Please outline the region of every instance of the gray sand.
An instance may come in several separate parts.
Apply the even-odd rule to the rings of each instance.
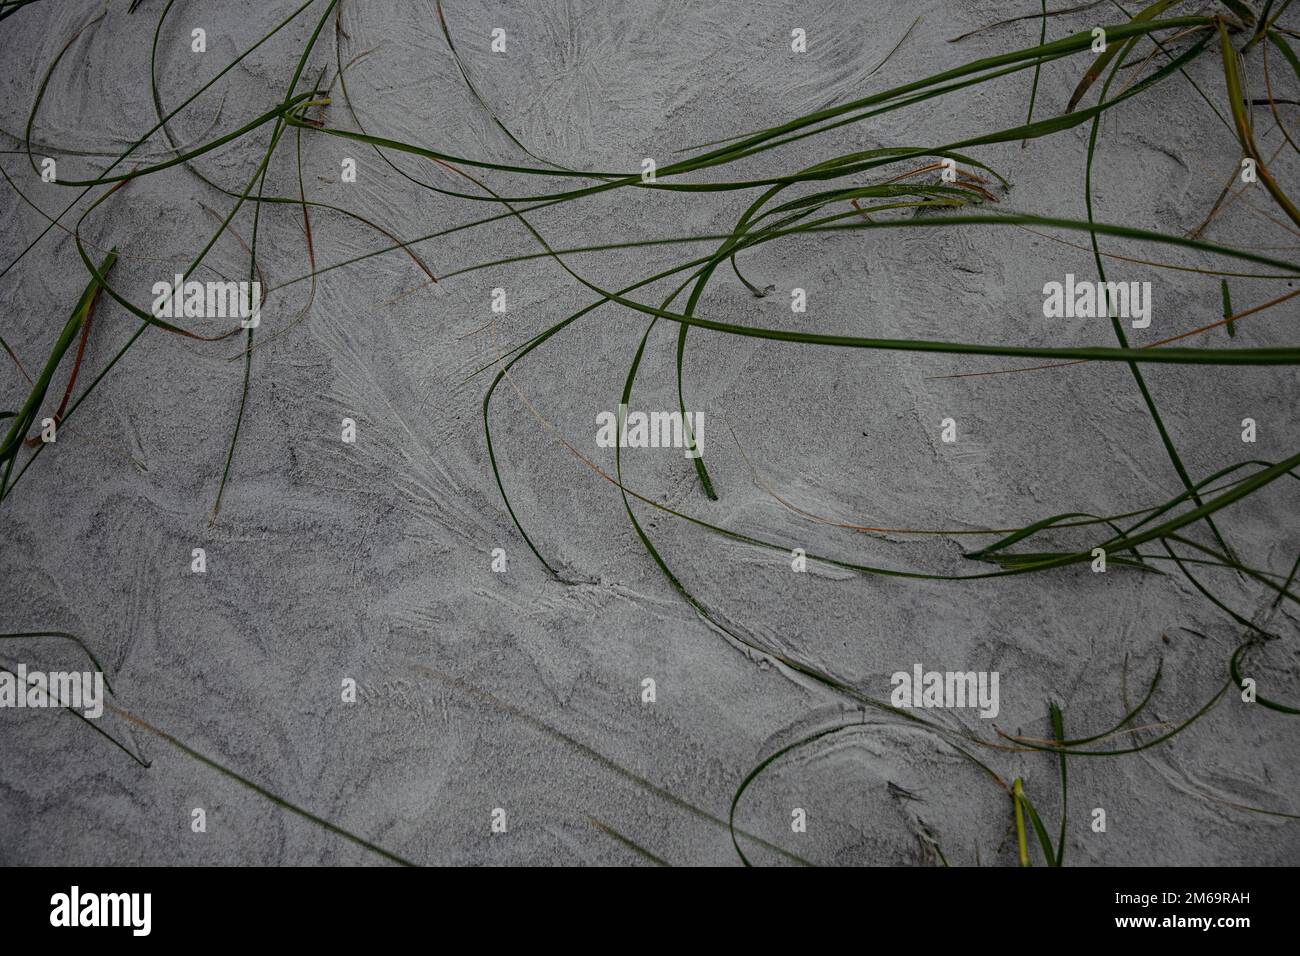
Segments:
[[[397,251],[273,291],[263,312],[245,417],[218,521],[210,519],[240,398],[240,336],[205,344],[149,329],[32,466],[0,510],[3,631],[66,630],[85,638],[115,684],[114,704],[272,792],[411,861],[428,864],[632,864],[646,861],[602,826],[675,865],[738,863],[724,822],[736,787],[764,757],[807,734],[855,719],[853,704],[711,626],[675,592],[638,541],[616,492],[537,422],[521,394],[594,464],[612,470],[613,452],[594,445],[594,414],[614,408],[647,318],[626,309],[600,308],[526,359],[492,405],[498,461],[518,517],[566,583],[549,576],[512,525],[492,477],[481,422],[493,287],[508,290],[495,347],[512,346],[594,300],[552,260],[530,260],[429,284],[410,258]],[[721,499],[707,502],[680,451],[625,452],[626,482],[649,497],[728,528],[855,562],[963,574],[974,538],[863,535],[807,520],[774,499],[840,522],[897,528],[1010,528],[1063,511],[1111,514],[1151,506],[1182,490],[1127,368],[1115,363],[984,378],[935,377],[1016,366],[1017,361],[804,347],[693,331],[685,360],[687,403],[707,416],[705,454]],[[1140,698],[1162,658],[1164,679],[1142,726],[1178,724],[1218,692],[1243,630],[1180,577],[1072,568],[1024,578],[962,583],[862,577],[722,539],[641,505],[637,514],[676,575],[742,641],[803,662],[884,700],[895,670],[999,671],[1001,713],[927,712],[978,734],[1047,734],[1046,701],[1059,701],[1071,736],[1100,732]],[[539,156],[581,169],[630,170],[681,147],[763,126],[1038,40],[1033,20],[952,44],[948,39],[1037,2],[491,2],[448,0],[447,22],[474,83],[512,131]],[[381,858],[282,809],[111,712],[97,723],[153,762],[146,770],[66,713],[0,711],[0,862],[11,864],[374,864]],[[722,268],[698,310],[721,321],[850,334],[1058,346],[1114,344],[1106,320],[1042,318],[1042,284],[1094,273],[1090,252],[1015,229],[984,227],[811,237],[767,245],[741,262],[749,278],[775,291],[759,300]],[[1172,743],[1121,758],[1071,761],[1067,862],[1078,865],[1296,863],[1297,822],[1229,806],[1300,812],[1295,724],[1233,693]],[[779,761],[743,798],[737,824],[817,863],[914,865],[1015,863],[1012,805],[1003,790],[930,733],[869,711],[861,726]],[[433,2],[345,3],[347,87],[367,131],[457,155],[532,166],[468,93],[438,28]],[[1182,234],[1202,220],[1240,157],[1240,145],[1185,80],[1177,77],[1106,117],[1096,172],[1097,218]],[[32,137],[68,179],[90,177],[154,123],[147,60],[161,0],[118,4],[79,37],[51,80]],[[1191,474],[1294,453],[1297,378],[1293,369],[1147,366],[1147,379]],[[139,306],[213,234],[232,201],[181,167],[134,181],[84,220],[87,247],[121,247],[114,286]],[[347,207],[407,239],[500,211],[418,188],[363,145],[304,131],[300,149],[307,197]],[[807,141],[711,176],[763,176],[860,148],[941,143],[1023,122],[1030,75],[1024,73]],[[728,231],[754,194],[618,191],[532,215],[553,247]],[[179,4],[161,34],[158,86],[169,110],[287,14],[291,4]],[[39,368],[88,278],[70,235],[54,231],[0,281],[5,337],[31,373]],[[324,4],[319,2],[173,122],[178,143],[201,143],[275,105]],[[20,136],[44,70],[100,3],[42,2],[0,26],[0,127]],[[1000,208],[1082,218],[1085,128],[976,151],[1013,182]],[[1249,563],[1285,575],[1299,546],[1296,487],[1287,480],[1224,513],[1220,527]],[[1264,696],[1300,700],[1295,614],[1233,575],[1205,572],[1224,602],[1285,636],[1252,664]],[[1218,319],[1217,279],[1111,261],[1111,279],[1151,281],[1156,312],[1139,345]],[[435,274],[538,248],[518,221],[502,221],[417,247]],[[267,205],[259,223],[258,260],[272,288],[310,271],[300,209]],[[693,244],[568,258],[590,282],[617,288],[710,248]],[[1007,782],[1020,774],[1051,830],[1060,818],[1057,766],[1050,756],[979,751]],[[389,244],[356,220],[318,209],[311,221],[318,268]],[[675,408],[675,326],[652,333],[632,407]],[[242,190],[267,144],[269,126],[195,162],[208,179]],[[1217,217],[1208,240],[1288,248],[1292,238],[1242,203]],[[81,380],[103,368],[140,323],[117,303],[101,303]],[[8,265],[45,224],[7,185],[0,193],[0,260]],[[62,208],[74,191],[40,182],[12,134],[0,164],[43,210]],[[0,663],[50,669],[81,667],[75,647],[46,640],[5,643]],[[1234,345],[1291,343],[1294,303],[1242,325]],[[1088,57],[1044,71],[1039,115],[1059,113]],[[199,278],[246,278],[248,254],[226,233]],[[267,180],[267,195],[296,196],[295,131],[287,133]],[[391,156],[412,177],[472,194],[478,187],[413,156]],[[561,182],[479,171],[492,188],[514,196],[553,191]],[[335,74],[333,17],[304,75]],[[1250,306],[1285,291],[1285,283],[1234,282],[1234,298]],[[1217,52],[1189,71],[1223,109]],[[17,408],[28,385],[5,360],[0,408]],[[1114,252],[1199,264],[1198,257],[1112,241]],[[1052,22],[1053,37],[1093,26],[1087,13]],[[337,89],[326,123],[356,129]],[[868,76],[919,15],[921,21],[887,66]],[[1270,156],[1282,139],[1261,114],[1261,145]],[[807,315],[790,314],[793,287],[809,291]],[[208,53],[190,53],[191,28],[207,30]],[[807,29],[809,53],[790,52],[792,28]],[[1242,418],[1260,423],[1257,444],[1240,442]],[[190,573],[194,547],[207,550],[207,574]],[[807,810],[808,833],[790,832],[794,807]],[[357,159],[358,182],[339,182],[346,156]],[[507,30],[507,53],[489,51],[495,26]],[[339,440],[343,417],[358,423],[356,444]],[[492,809],[506,809],[508,832],[491,833]],[[247,242],[253,221],[247,206],[233,225]],[[345,677],[360,685],[356,704],[340,700]],[[206,810],[207,833],[191,832],[192,809]],[[940,441],[940,421],[952,417],[958,442]],[[644,677],[656,680],[657,702],[641,703]],[[496,547],[507,551],[506,574],[489,569]],[[1191,344],[1227,348],[1222,329]],[[1107,832],[1090,829],[1093,808],[1106,809]],[[1262,187],[1249,202],[1278,219]],[[142,161],[168,155],[156,136]]]

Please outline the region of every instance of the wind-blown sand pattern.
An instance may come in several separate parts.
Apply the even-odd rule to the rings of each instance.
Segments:
[[[0,707],[0,862],[11,864],[695,864],[945,865],[1293,864],[1300,855],[1297,455],[1296,174],[1300,172],[1300,10],[1270,3],[1269,21],[1241,22],[1225,4],[1171,4],[1131,24],[1109,3],[1042,18],[1039,2],[785,2],[370,0],[205,4],[0,2],[0,401],[2,449],[0,667],[103,672],[111,684],[102,718]],[[180,273],[197,282],[261,282],[261,319],[153,316],[151,287]],[[699,464],[678,447],[601,447],[596,421],[624,403],[633,412],[702,414]],[[1046,284],[1149,283],[1150,324],[1043,314]],[[996,716],[971,706],[898,706],[896,674],[997,674]],[[1067,515],[995,550],[1012,532]],[[986,69],[924,81],[995,56]]]

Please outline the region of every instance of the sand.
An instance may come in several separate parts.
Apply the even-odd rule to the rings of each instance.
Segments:
[[[895,671],[998,671],[999,716],[958,709],[926,715],[996,743],[996,732],[1048,735],[1047,701],[1061,704],[1069,735],[1090,736],[1117,722],[1163,664],[1162,684],[1125,747],[1184,721],[1219,691],[1244,630],[1179,576],[1076,567],[1020,578],[959,583],[862,576],[719,537],[641,504],[636,512],[667,563],[727,632],[707,622],[673,589],[632,530],[617,491],[560,441],[609,472],[615,455],[595,443],[595,415],[615,408],[647,318],[627,308],[601,307],[523,360],[491,405],[496,456],[517,516],[559,579],[532,555],[504,506],[489,463],[481,412],[491,358],[596,299],[553,260],[533,259],[430,282],[400,250],[321,273],[312,283],[300,208],[264,206],[257,255],[268,287],[245,413],[218,519],[212,513],[240,402],[242,335],[213,344],[148,329],[68,422],[0,508],[3,630],[75,632],[100,658],[116,692],[99,726],[151,762],[147,770],[66,713],[0,711],[0,862],[8,864],[383,864],[385,859],[266,800],[124,717],[124,711],[288,801],[410,861],[425,864],[739,863],[725,822],[737,787],[770,753],[818,730],[857,723],[776,763],[744,794],[735,820],[746,832],[816,864],[1015,865],[1015,828],[1008,794],[934,734],[868,709],[775,662],[790,657],[883,700]],[[1018,361],[797,346],[693,330],[684,362],[686,403],[707,419],[705,454],[720,500],[705,499],[690,462],[674,449],[625,450],[624,480],[649,498],[721,526],[842,560],[937,573],[971,573],[971,537],[860,534],[801,516],[886,528],[1013,528],[1062,511],[1110,514],[1151,506],[1182,490],[1128,369],[1119,363],[958,380],[941,376],[1018,366]],[[1010,13],[996,2],[448,2],[445,19],[474,84],[513,134],[539,157],[572,167],[619,171],[672,162],[675,149],[768,125],[1038,40],[1033,20],[950,44],[948,39]],[[720,268],[698,311],[720,321],[856,335],[1060,346],[1114,344],[1106,320],[1043,318],[1043,283],[1095,275],[1090,253],[1017,228],[877,231],[770,243],[741,260],[761,299]],[[1121,758],[1070,761],[1067,864],[1294,864],[1300,855],[1297,823],[1231,806],[1300,813],[1295,724],[1233,692],[1172,742]],[[439,29],[433,2],[347,2],[340,53],[356,117],[336,94],[321,120],[464,157],[533,166],[468,91]],[[1181,234],[1202,221],[1239,159],[1241,146],[1184,79],[1178,76],[1106,116],[1096,168],[1097,219]],[[146,0],[133,15],[117,2],[75,40],[50,82],[31,137],[67,179],[90,177],[154,123],[148,57],[161,2]],[[213,235],[233,201],[198,177],[242,191],[268,142],[267,126],[227,147],[127,185],[82,222],[86,248],[121,247],[114,287],[139,306]],[[1242,459],[1280,460],[1295,451],[1295,369],[1146,366],[1147,381],[1191,474],[1201,477]],[[348,208],[406,240],[501,211],[499,205],[441,196],[408,181],[370,147],[305,130],[299,144],[307,198]],[[757,177],[878,145],[935,145],[1023,122],[1030,75],[1022,73],[790,146],[709,178]],[[552,247],[727,232],[755,194],[615,191],[530,216]],[[0,166],[46,212],[63,208],[75,191],[39,181],[18,140],[45,70],[101,3],[37,3],[0,29]],[[158,45],[159,91],[169,110],[287,15],[291,4],[176,5]],[[88,278],[71,236],[54,230],[0,280],[5,337],[31,373],[40,367]],[[195,102],[170,128],[179,144],[202,143],[276,105],[324,4],[318,2]],[[1081,218],[1086,129],[976,150],[1011,181],[999,209]],[[1285,575],[1300,545],[1296,486],[1287,480],[1224,512],[1219,526],[1245,560]],[[1111,260],[1111,279],[1152,282],[1153,325],[1130,336],[1140,345],[1219,319],[1218,279]],[[1295,613],[1237,576],[1209,571],[1216,595],[1285,638],[1250,660],[1263,695],[1300,700]],[[520,222],[507,219],[416,246],[435,275],[539,248]],[[711,248],[704,243],[565,257],[585,280],[615,289]],[[1056,759],[1042,754],[978,751],[1006,782],[1020,775],[1051,831],[1061,817]],[[318,269],[392,244],[367,224],[318,208],[310,224]],[[675,409],[675,328],[661,322],[649,339],[631,407]],[[140,323],[117,302],[100,303],[81,381],[104,368]],[[1217,217],[1208,240],[1286,248],[1292,238],[1242,203]],[[46,224],[8,185],[0,193],[0,260],[8,265]],[[48,639],[3,643],[0,664],[82,668],[75,645]],[[1196,345],[1287,345],[1289,304]],[[1088,57],[1043,72],[1039,115],[1059,114]],[[271,167],[266,195],[297,196],[299,134],[288,132]],[[248,278],[242,240],[223,234],[198,278]],[[478,194],[476,185],[411,155],[388,154],[402,173],[445,189]],[[502,195],[544,194],[570,182],[478,171]],[[331,16],[304,76],[335,75],[336,25]],[[1286,291],[1288,283],[1234,281],[1234,300],[1246,307]],[[9,363],[0,375],[0,408],[18,407],[28,384]],[[1188,71],[1222,110],[1216,52]],[[1204,258],[1113,241],[1114,252],[1196,264]],[[1052,37],[1095,25],[1085,12],[1051,23]],[[789,857],[746,840],[753,863],[790,863]],[[170,155],[157,135],[142,151],[146,163]],[[808,53],[790,52],[793,28],[807,30]],[[789,311],[793,288],[807,290],[807,313]],[[1244,417],[1258,422],[1258,442],[1240,441]],[[193,28],[206,30],[207,53],[190,52]],[[506,289],[506,314],[491,312],[492,289]],[[1282,140],[1260,116],[1268,156]],[[192,549],[206,550],[206,574],[191,572]],[[249,242],[251,206],[231,225]],[[1252,207],[1282,218],[1260,190]],[[902,48],[871,73],[920,16]]]

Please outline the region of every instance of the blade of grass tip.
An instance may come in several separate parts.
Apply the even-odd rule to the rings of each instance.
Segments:
[[[96,721],[92,720],[75,708],[59,701],[60,707],[109,741],[116,747],[124,752],[143,768],[147,769],[151,766],[151,762],[145,760],[133,752],[112,735],[99,726]],[[10,674],[17,681],[18,675],[0,665],[0,672]]]
[[[10,357],[19,371],[30,385],[32,383],[32,379],[23,366],[17,355],[4,339],[0,335],[0,345]]]
[[[82,639],[72,633],[59,631],[41,631],[37,632],[17,632],[0,634],[0,640],[20,640],[46,638],[57,638],[71,641],[77,644],[101,675],[105,686],[110,694],[116,694],[109,677],[102,664]],[[147,768],[151,765],[129,749],[122,743],[76,709],[59,701],[64,708],[111,742],[143,767]],[[0,668],[7,673],[14,673],[4,668]]]
[[[37,632],[15,632],[0,634],[0,640],[10,640],[31,639],[51,637],[69,640],[77,644],[103,676],[105,685],[110,693],[115,693],[103,666],[86,644],[78,637],[71,633],[59,631],[41,631]]]
[[[1055,867],[1059,865],[1046,829],[1040,817],[1028,796],[1022,793],[1022,799],[1038,839],[1046,861],[1049,867]]]
[[[1037,93],[1039,85],[1042,64],[1041,61],[1035,65],[1031,87],[1031,91],[1026,120],[1026,125],[1032,122]],[[1047,0],[1041,0],[1042,13],[1039,46],[1045,45],[1046,39],[1048,13],[1047,8]],[[1022,150],[1026,148],[1028,140],[1022,138],[1021,145]]]
[[[102,285],[97,287],[86,310],[82,324],[77,350],[64,392],[57,408],[51,417],[56,429],[62,422],[80,372],[87,344],[93,325],[94,316],[102,291]],[[25,444],[29,447],[36,447],[42,443],[42,437],[38,435],[27,439]]]
[[[1063,866],[1067,823],[1068,797],[1068,783],[1066,759],[1066,754],[1059,754],[1061,786],[1061,819],[1056,856],[1056,866]],[[1063,713],[1058,705],[1052,702],[1049,706],[1049,711],[1054,736],[1059,746],[1063,746],[1066,738],[1063,723]]]
[[[884,57],[880,60],[857,81],[854,85],[860,84],[874,75],[888,63],[904,44],[924,17],[918,15],[899,39]],[[823,103],[819,109],[824,109],[833,105],[841,99],[844,94],[842,91]],[[674,154],[690,151],[688,147],[684,150],[673,150]],[[718,145],[717,142],[709,145]],[[723,140],[718,143],[727,141]]]
[[[1079,517],[1093,519],[1093,515],[1081,512],[1068,512],[1038,520],[1023,527],[1000,539],[976,551],[966,553],[963,557],[972,560],[982,560],[990,558],[993,554],[1034,535],[1041,531],[1052,527],[1064,521]]]
[[[37,414],[47,392],[55,371],[80,331],[101,287],[97,279],[92,277],[53,348],[38,379],[34,384],[22,408],[15,417],[4,440],[0,445],[0,461],[14,458]],[[104,260],[98,274],[103,275],[112,269],[117,259],[117,251],[115,247]]]
[[[1181,733],[1204,716],[1220,702],[1233,685],[1230,677],[1215,694],[1192,715],[1169,731],[1155,738],[1134,746],[1107,750],[1080,750],[1072,748],[1058,748],[1019,738],[1012,738],[1021,746],[1031,749],[1054,753],[1066,753],[1073,756],[1090,757],[1113,757],[1136,753],[1151,749],[1171,739]],[[1162,722],[1166,727],[1169,722]]]
[[[1161,658],[1144,697],[1136,706],[1130,709],[1118,722],[1108,729],[1084,738],[1070,739],[1061,738],[1057,742],[1057,747],[1051,749],[1060,752],[1067,747],[1077,747],[1116,735],[1131,723],[1147,707],[1160,683],[1163,671],[1163,661]],[[1128,663],[1128,653],[1126,652],[1124,660],[1124,673],[1126,679]],[[1021,738],[1011,738],[1019,743]],[[1124,704],[1127,709],[1127,693]]]
[[[1018,777],[1013,782],[1012,793],[1017,839],[1019,866],[1024,867],[1032,866],[1028,851],[1028,847],[1025,829],[1024,814],[1022,805],[1023,799],[1023,786],[1022,779]]]
[[[1230,337],[1234,337],[1236,332],[1233,320],[1233,313],[1229,287],[1228,283],[1226,279],[1221,279],[1221,293],[1223,314],[1227,332]]]
[[[934,850],[944,868],[951,868],[951,867],[938,842],[931,837],[928,841]]]
[[[868,78],[873,75],[886,65],[904,44],[922,20],[922,16],[918,15],[894,46],[891,49],[865,76]]]

